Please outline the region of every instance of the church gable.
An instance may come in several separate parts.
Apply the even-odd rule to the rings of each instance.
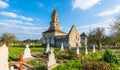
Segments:
[[[69,33],[68,34],[69,42],[72,47],[80,46],[80,36],[78,32],[77,31],[77,30],[74,25],[73,25]]]
[[[74,25],[73,25],[71,29],[68,34],[69,37],[74,35],[77,34],[78,34],[78,33]]]

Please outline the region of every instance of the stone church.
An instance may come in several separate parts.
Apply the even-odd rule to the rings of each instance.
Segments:
[[[79,33],[78,34],[77,30],[74,25],[72,27],[68,33],[66,33],[62,31],[61,32],[60,25],[58,17],[58,14],[56,10],[54,9],[52,13],[51,18],[49,29],[42,33],[42,43],[45,47],[47,44],[50,44],[50,46],[60,47],[63,42],[63,45],[66,47],[72,47],[81,46],[80,42],[81,40]]]

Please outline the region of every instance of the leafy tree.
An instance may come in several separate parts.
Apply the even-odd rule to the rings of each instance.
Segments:
[[[120,46],[120,14],[119,14],[114,22],[113,26],[112,24],[111,26],[114,31],[116,44],[119,46]]]
[[[90,32],[88,38],[88,43],[91,45],[95,44],[99,46],[99,48],[101,48],[103,37],[104,39],[104,29],[102,28],[97,28],[91,31]]]
[[[17,39],[18,39],[16,35],[11,33],[3,33],[1,37],[1,42],[9,44],[9,43],[13,43],[17,41]]]

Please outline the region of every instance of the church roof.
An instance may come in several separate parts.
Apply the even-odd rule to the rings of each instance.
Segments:
[[[60,30],[48,30],[42,33],[48,33],[55,32],[62,33],[66,34],[66,33]]]

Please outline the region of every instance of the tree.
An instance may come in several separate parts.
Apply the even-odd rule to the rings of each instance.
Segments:
[[[15,43],[13,42],[17,41],[17,39],[18,39],[16,35],[11,33],[3,33],[1,37],[1,42],[8,44],[11,43]]]
[[[101,48],[103,37],[104,39],[104,28],[97,28],[91,31],[90,32],[88,38],[88,43],[92,45],[95,44],[99,46],[99,48]]]
[[[113,26],[112,24],[111,26],[114,31],[116,44],[120,46],[120,14],[119,14],[114,22]]]

